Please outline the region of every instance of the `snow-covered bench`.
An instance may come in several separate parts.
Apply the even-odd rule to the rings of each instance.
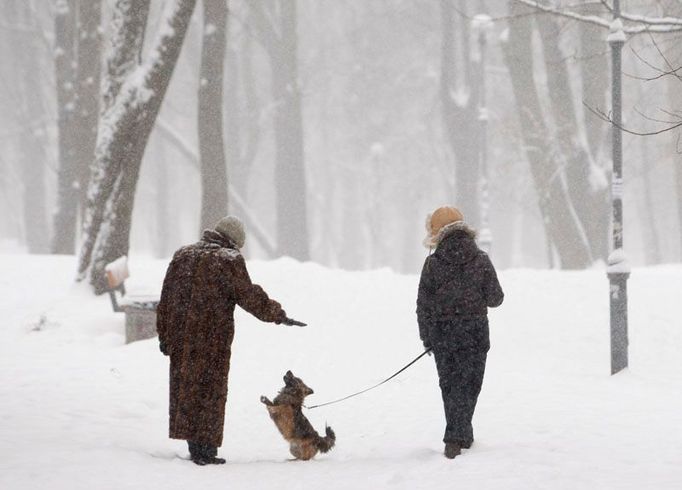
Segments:
[[[156,310],[159,300],[153,297],[126,296],[124,281],[130,276],[125,255],[108,264],[105,268],[111,302],[114,312],[125,312],[126,343],[156,337]]]

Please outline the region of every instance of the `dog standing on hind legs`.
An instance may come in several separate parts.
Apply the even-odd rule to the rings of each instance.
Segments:
[[[312,459],[319,452],[326,453],[335,446],[335,434],[330,427],[325,427],[326,437],[320,437],[302,411],[303,402],[306,396],[313,394],[313,390],[306,385],[301,379],[294,376],[291,371],[287,371],[284,377],[285,385],[272,402],[266,396],[261,396],[260,401],[265,404],[271,418],[282,435],[290,445],[290,452],[296,458],[302,460]]]

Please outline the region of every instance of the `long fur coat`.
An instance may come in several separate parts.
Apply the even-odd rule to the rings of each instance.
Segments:
[[[236,304],[263,321],[280,323],[286,316],[279,303],[270,299],[261,287],[252,283],[243,258],[234,243],[219,233],[208,229],[199,242],[179,249],[175,254],[167,270],[157,311],[157,327],[160,342],[164,343],[170,356],[170,400],[169,409],[170,421],[169,434],[171,438],[187,440],[216,447],[222,444],[228,377],[234,328],[234,310]]]

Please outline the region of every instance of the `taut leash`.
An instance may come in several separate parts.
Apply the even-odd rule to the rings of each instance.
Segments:
[[[384,384],[394,378],[407,369],[415,363],[421,358],[425,355],[432,351],[430,347],[422,353],[409,363],[398,371],[386,379],[377,384],[363,390],[344,397],[339,399],[324,403],[315,405],[309,407],[304,405],[304,407],[308,409],[312,409],[333,404],[346,400],[364,393],[376,388]]]

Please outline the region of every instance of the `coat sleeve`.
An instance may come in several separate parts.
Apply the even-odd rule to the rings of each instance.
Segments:
[[[500,284],[494,267],[487,254],[484,255],[485,265],[485,281],[483,286],[485,299],[487,307],[496,307],[501,305],[504,298],[504,294]]]
[[[417,316],[420,338],[426,347],[430,345],[429,332],[428,326],[430,321],[430,304],[432,293],[430,284],[429,261],[428,256],[423,267],[418,288],[417,303]]]
[[[286,314],[279,303],[269,298],[265,291],[258,285],[252,283],[243,258],[240,256],[233,261],[234,267],[233,271],[234,285],[234,290],[237,304],[242,308],[262,321],[267,322],[281,323],[286,318]]]

